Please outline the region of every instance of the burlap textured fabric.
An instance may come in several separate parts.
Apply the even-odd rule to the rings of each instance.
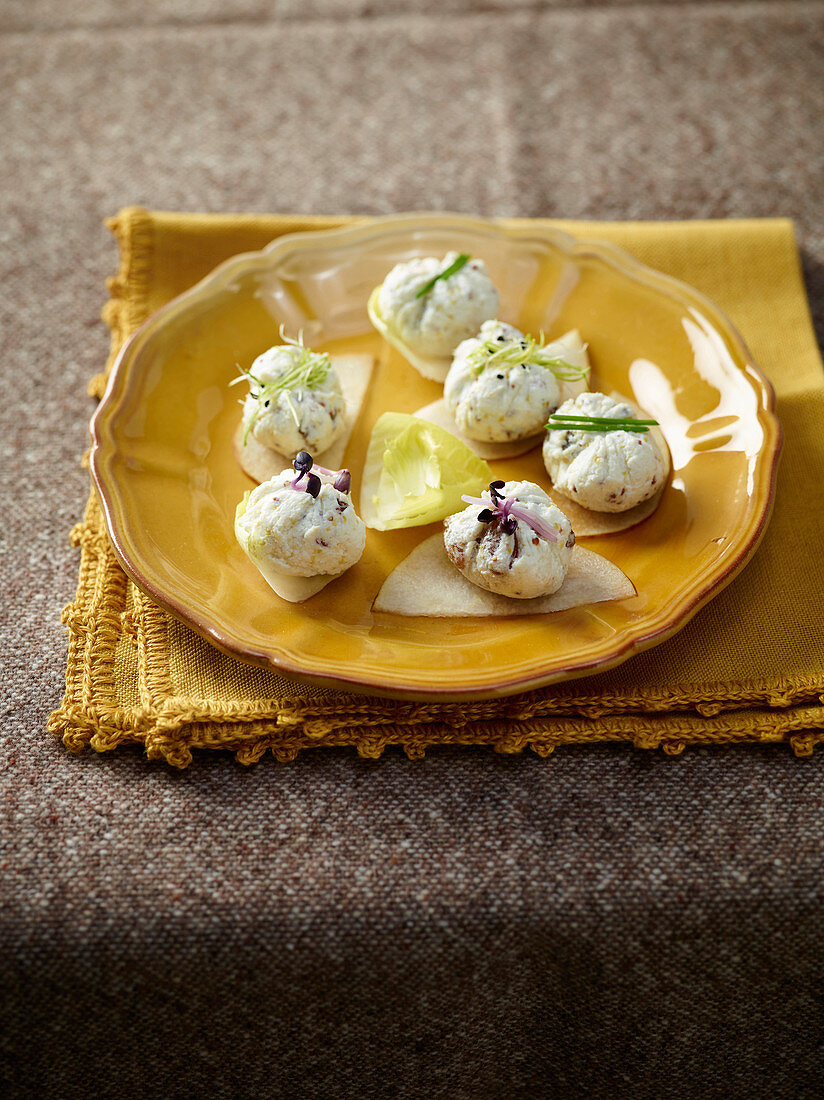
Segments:
[[[363,756],[378,756],[388,744],[401,744],[410,756],[421,756],[429,744],[486,744],[508,753],[530,747],[544,756],[561,743],[621,740],[678,754],[687,743],[790,741],[796,753],[806,755],[824,735],[824,575],[808,566],[824,501],[824,448],[819,429],[824,413],[824,377],[810,322],[791,222],[771,220],[679,223],[562,223],[573,235],[616,242],[648,264],[696,286],[728,312],[776,390],[785,443],[774,514],[764,541],[742,575],[673,639],[609,672],[511,698],[472,704],[414,704],[308,687],[226,657],[151,603],[123,574],[109,545],[94,493],[72,536],[82,551],[78,595],[64,615],[70,634],[66,696],[49,725],[74,752],[88,745],[102,752],[128,742],[144,742],[148,756],[185,768],[194,748],[231,748],[243,763],[255,762],[268,750],[284,761],[308,746],[353,745]],[[120,246],[121,262],[104,315],[112,330],[112,359],[126,338],[159,307],[233,254],[258,248],[280,234],[341,224],[340,218],[166,214],[130,207],[109,222]],[[90,393],[102,394],[106,372],[92,379]]]
[[[386,213],[408,209],[454,209],[475,215],[638,220],[792,216],[820,343],[824,342],[824,222],[821,199],[824,5],[814,0],[384,0],[184,0],[126,5],[120,0],[0,0],[2,75],[0,366],[7,400],[0,402],[3,573],[0,762],[0,1089],[4,1100],[535,1100],[820,1100],[823,1074],[821,973],[824,965],[824,751],[799,760],[785,743],[691,746],[676,758],[615,743],[562,746],[547,758],[447,745],[412,763],[396,748],[371,761],[349,748],[305,752],[288,767],[267,754],[250,769],[226,752],[199,752],[185,771],[146,761],[143,744],[74,756],[44,728],[65,687],[65,640],[59,610],[75,593],[79,555],[65,536],[82,515],[89,484],[78,464],[91,407],[84,384],[106,361],[101,282],[114,268],[114,246],[101,218],[129,202],[160,209]],[[776,357],[794,354],[796,332],[764,331]],[[788,436],[778,490],[807,450]],[[673,269],[703,287],[685,246],[670,254]],[[810,609],[801,597],[792,621],[809,627]],[[169,269],[188,263],[186,234]],[[813,571],[821,538],[802,547]],[[210,264],[222,258],[216,230]]]

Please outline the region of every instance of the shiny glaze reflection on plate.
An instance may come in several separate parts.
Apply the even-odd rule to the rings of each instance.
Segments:
[[[399,697],[453,699],[506,694],[605,669],[672,635],[743,567],[763,534],[771,507],[781,432],[773,411],[773,393],[726,317],[700,293],[644,266],[611,245],[578,242],[562,232],[534,223],[497,223],[447,214],[384,217],[350,227],[281,237],[262,252],[236,256],[156,314],[124,345],[93,423],[92,469],[115,550],[128,573],[152,598],[226,652],[317,683]],[[411,412],[440,396],[440,386],[422,378],[370,326],[365,308],[369,294],[395,263],[417,256],[442,255],[452,248],[483,258],[501,294],[500,316],[525,330],[553,337],[577,327],[589,346],[597,388],[624,392],[660,421],[674,460],[671,480],[654,515],[630,532],[585,541],[628,573],[639,593],[632,599],[540,617],[499,620],[407,619],[371,612],[372,601],[388,571],[437,526],[369,534],[363,560],[305,604],[279,602],[233,538],[233,510],[250,483],[233,458],[231,441],[241,410],[229,381],[277,338],[280,324],[318,350],[371,352],[378,358],[374,381],[346,454],[356,496],[371,426],[383,410]],[[492,465],[497,476],[547,482],[539,450]]]

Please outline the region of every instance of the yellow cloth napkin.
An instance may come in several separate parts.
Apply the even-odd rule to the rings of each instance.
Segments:
[[[806,756],[824,736],[824,571],[819,567],[824,495],[824,376],[813,333],[791,223],[785,219],[678,223],[556,223],[577,237],[613,241],[650,265],[696,286],[726,311],[775,387],[785,440],[774,512],[766,537],[746,569],[675,637],[608,672],[501,700],[454,704],[401,702],[310,687],[225,656],[154,605],[124,575],[112,553],[94,494],[72,537],[82,550],[77,598],[63,613],[69,632],[67,690],[61,707],[48,725],[73,752],[88,744],[101,752],[126,742],[144,742],[148,755],[185,768],[194,748],[229,748],[246,764],[271,749],[279,760],[293,759],[302,747],[351,744],[365,756],[378,756],[387,745],[402,745],[411,757],[438,743],[486,744],[506,753],[530,747],[543,756],[562,743],[618,740],[677,753],[688,743],[790,741],[796,753]],[[337,226],[347,218],[171,214],[128,208],[108,223],[120,246],[120,266],[103,316],[112,329],[112,359],[125,338],[160,306],[235,253],[258,249],[282,233]],[[101,395],[104,373],[91,380],[90,393]]]

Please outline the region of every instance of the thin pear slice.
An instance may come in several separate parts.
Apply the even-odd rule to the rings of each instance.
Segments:
[[[630,529],[650,517],[657,509],[665,488],[665,483],[654,496],[623,512],[617,513],[596,512],[582,507],[569,498],[549,488],[549,494],[555,503],[566,515],[572,525],[576,538],[594,537],[618,533]]]
[[[359,354],[329,356],[340,379],[345,402],[343,416],[344,430],[325,452],[313,456],[316,463],[331,469],[339,469],[347,446],[364,401],[374,365],[373,356]],[[251,478],[259,483],[268,480],[291,466],[294,455],[280,453],[262,444],[249,432],[244,443],[244,429],[242,421],[234,434],[233,447],[237,460],[242,468]]]
[[[438,533],[423,541],[386,578],[373,604],[373,610],[405,616],[434,617],[471,617],[533,615],[544,615],[576,607],[629,598],[637,594],[634,585],[619,568],[600,555],[576,545],[573,550],[567,575],[561,588],[553,594],[529,599],[516,599],[489,592],[468,581],[449,560],[444,549],[442,534]]]
[[[527,453],[541,443],[544,433],[529,436],[522,439],[504,442],[487,442],[472,439],[458,428],[445,400],[442,398],[418,410],[413,414],[417,417],[437,425],[450,433],[481,458],[488,460],[506,459]]]
[[[387,341],[399,351],[404,357],[424,378],[442,383],[445,379],[452,361],[451,355],[443,357],[426,356],[416,352],[403,341],[386,321],[380,309],[378,300],[381,287],[377,286],[371,294],[367,306],[368,315],[373,325]]]
[[[278,573],[274,568],[263,563],[253,561],[261,574],[278,597],[290,603],[302,603],[314,596],[337,577],[333,575],[319,575],[307,578]]]
[[[559,354],[570,366],[585,369],[586,373],[582,378],[568,381],[559,381],[560,392],[559,403],[575,397],[579,394],[588,390],[591,373],[591,367],[586,344],[584,344],[577,329],[572,329],[556,340],[550,342],[547,347],[557,348]]]

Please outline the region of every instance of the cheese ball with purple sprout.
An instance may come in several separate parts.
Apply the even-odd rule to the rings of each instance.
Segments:
[[[525,481],[494,481],[480,498],[464,498],[468,507],[444,520],[444,547],[450,560],[468,580],[486,590],[517,599],[527,599],[551,594],[560,588],[566,577],[575,540],[570,521],[539,485]]]
[[[366,531],[364,521],[356,514],[349,492],[349,471],[331,471],[314,465],[309,454],[302,452],[295,459],[294,470],[287,470],[251,491],[244,511],[235,520],[235,531],[242,548],[259,567],[273,568],[281,574],[300,577],[340,574],[359,560],[365,547]]]

